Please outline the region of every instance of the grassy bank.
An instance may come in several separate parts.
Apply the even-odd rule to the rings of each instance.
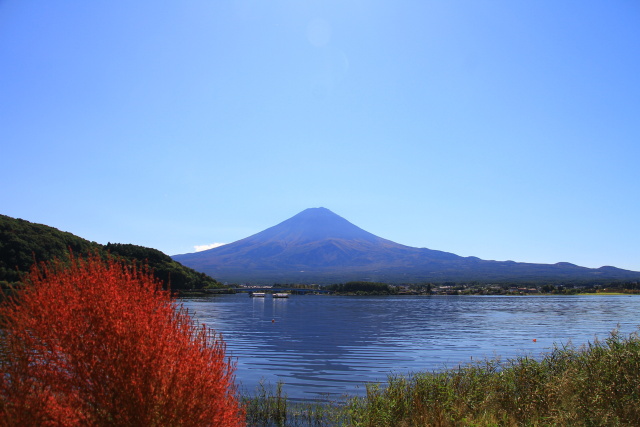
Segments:
[[[243,400],[246,409],[247,421],[248,426],[280,427],[325,426],[334,426],[349,425],[350,420],[343,401],[339,402],[324,401],[320,402],[296,402],[288,400],[282,382],[274,385],[261,382],[252,396],[246,396]]]
[[[248,424],[258,426],[324,426],[341,425],[364,426],[584,426],[636,426],[640,419],[640,339],[637,334],[623,337],[614,331],[606,340],[592,343],[580,348],[569,345],[557,346],[541,358],[520,357],[502,362],[498,360],[486,360],[457,369],[438,373],[421,373],[405,376],[390,376],[384,385],[368,384],[364,397],[346,397],[344,401],[324,404],[289,404],[280,384],[271,390],[263,387],[261,392],[246,401]]]

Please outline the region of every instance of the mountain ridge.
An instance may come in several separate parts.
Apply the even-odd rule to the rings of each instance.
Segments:
[[[216,280],[180,264],[159,250],[131,244],[108,243],[104,245],[84,239],[73,234],[42,224],[32,223],[22,219],[0,215],[0,285],[5,286],[19,283],[23,274],[27,273],[35,262],[48,262],[56,259],[63,260],[67,258],[70,252],[81,257],[94,253],[116,257],[128,263],[136,262],[150,267],[158,279],[170,285],[172,290],[187,290],[221,286]]]
[[[333,283],[351,280],[375,280],[399,283],[410,281],[496,281],[505,280],[516,281],[545,280],[554,282],[572,280],[623,280],[640,277],[640,273],[611,267],[592,269],[562,262],[554,264],[540,264],[485,260],[475,257],[464,257],[451,253],[425,248],[417,248],[404,245],[382,238],[360,228],[327,209],[322,207],[306,209],[290,218],[251,236],[219,247],[195,253],[175,255],[171,257],[185,265],[213,276],[222,281],[264,283],[292,282],[297,283]]]

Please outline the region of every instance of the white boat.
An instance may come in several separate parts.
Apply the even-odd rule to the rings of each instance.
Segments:
[[[274,293],[273,296],[273,298],[288,298],[289,296],[289,294],[287,293]]]
[[[265,292],[251,292],[250,295],[252,297],[265,297]]]

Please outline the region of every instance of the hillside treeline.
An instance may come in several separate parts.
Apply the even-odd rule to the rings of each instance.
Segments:
[[[111,256],[131,263],[135,262],[148,265],[153,271],[155,276],[165,283],[169,283],[172,291],[222,287],[220,283],[205,274],[197,272],[173,260],[167,255],[158,250],[130,244],[109,243],[104,246],[52,227],[6,216],[0,214],[0,284],[6,286],[19,283],[22,275],[29,271],[35,263],[46,262],[56,259],[65,260],[71,251],[75,256],[84,256],[96,252],[105,257]]]

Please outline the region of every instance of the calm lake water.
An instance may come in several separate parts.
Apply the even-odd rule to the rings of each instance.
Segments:
[[[597,337],[603,339],[616,327],[626,334],[636,331],[639,325],[640,296],[427,296],[359,297],[315,295],[300,296],[294,295],[287,299],[252,298],[245,294],[182,299],[182,303],[200,321],[222,333],[227,344],[227,354],[237,359],[236,375],[242,390],[253,392],[261,378],[273,384],[280,380],[290,398],[305,400],[363,393],[362,383],[385,380],[388,374],[439,370],[486,357],[498,356],[503,359],[525,354],[539,356],[554,345],[570,341],[579,346]]]

